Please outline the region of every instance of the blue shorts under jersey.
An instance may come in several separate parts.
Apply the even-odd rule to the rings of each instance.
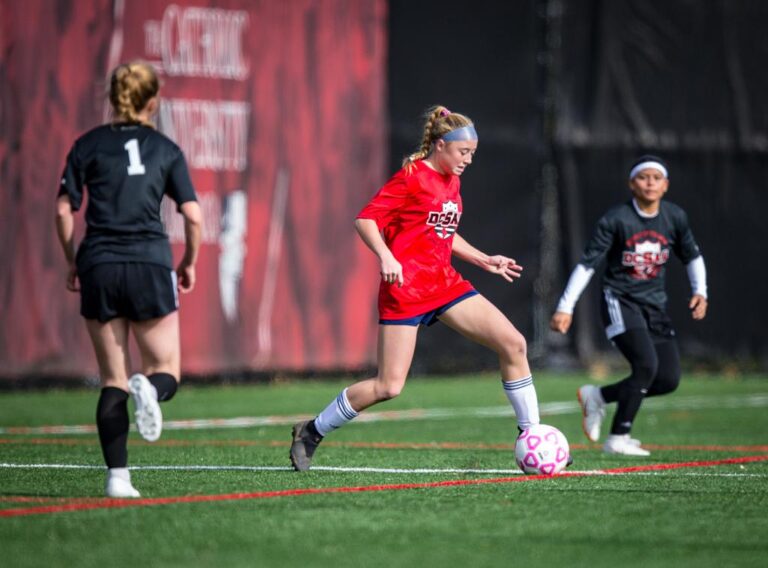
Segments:
[[[378,324],[385,325],[403,325],[416,326],[421,325],[430,326],[438,321],[438,317],[444,313],[453,306],[470,297],[477,295],[479,294],[475,289],[465,293],[448,303],[435,309],[420,315],[408,318],[400,319],[380,319]]]

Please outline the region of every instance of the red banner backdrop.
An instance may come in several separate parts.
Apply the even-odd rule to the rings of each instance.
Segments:
[[[184,148],[206,220],[196,291],[181,300],[183,370],[196,374],[243,370],[359,368],[372,362],[375,342],[375,296],[378,278],[376,261],[353,234],[353,216],[385,179],[385,0],[188,1],[0,0],[0,308],[0,374],[15,376],[33,373],[95,373],[95,361],[79,314],[79,298],[64,291],[64,265],[53,226],[53,207],[59,174],[70,145],[78,134],[108,119],[104,95],[107,72],[119,62],[141,57],[157,66],[163,81],[158,127]],[[165,203],[164,218],[177,258],[183,249],[183,226],[172,205]]]

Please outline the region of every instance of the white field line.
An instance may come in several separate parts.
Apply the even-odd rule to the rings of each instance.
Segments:
[[[461,418],[485,418],[514,417],[512,406],[487,407],[415,409],[404,410],[363,412],[355,419],[355,423],[419,420],[447,420]],[[768,407],[768,393],[754,393],[756,394],[720,396],[675,396],[652,398],[644,402],[644,409],[658,411],[681,410],[756,408]],[[163,422],[163,430],[188,430],[241,428],[292,425],[299,421],[311,419],[315,415],[295,415],[256,416],[221,419],[172,420]],[[58,425],[31,427],[0,427],[0,434],[89,434],[97,431],[94,423],[85,425]],[[558,415],[580,413],[580,406],[574,401],[540,403],[540,413],[543,417]]]
[[[312,466],[312,471],[347,473],[421,474],[431,475],[450,474],[509,475],[523,475],[519,469],[438,468],[390,468],[366,467]],[[285,466],[185,465],[145,465],[128,467],[133,471],[226,471],[269,472],[293,471],[293,468]],[[599,470],[568,470],[569,473],[577,473],[587,475],[634,475],[657,476],[666,475],[708,477],[747,477],[768,478],[768,473],[742,473],[655,471],[623,472],[612,472]],[[34,464],[0,463],[0,469],[39,469],[62,470],[106,470],[103,465],[76,464]]]

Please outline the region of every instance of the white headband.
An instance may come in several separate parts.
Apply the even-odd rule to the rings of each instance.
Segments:
[[[668,172],[665,166],[660,163],[656,161],[646,161],[639,164],[633,167],[629,175],[629,179],[631,180],[641,171],[645,169],[655,169],[661,172],[665,178],[668,178]]]

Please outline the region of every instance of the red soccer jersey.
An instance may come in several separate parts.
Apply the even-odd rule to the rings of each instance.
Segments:
[[[402,266],[404,282],[403,287],[381,281],[379,295],[379,311],[381,319],[400,319],[418,316],[448,303],[474,288],[451,265],[452,243],[462,212],[459,177],[452,174],[440,174],[419,160],[409,172],[402,168],[384,185],[356,217],[374,220],[382,231],[386,244]]]

